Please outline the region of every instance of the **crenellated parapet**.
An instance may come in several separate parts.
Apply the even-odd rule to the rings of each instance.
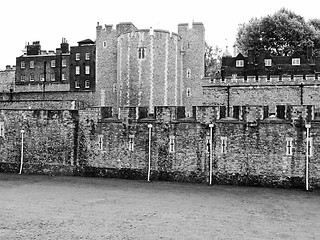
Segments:
[[[243,86],[265,86],[263,85],[272,86],[292,85],[303,84],[320,84],[320,73],[315,74],[295,75],[290,75],[286,74],[282,75],[274,75],[244,76],[239,76],[235,75],[222,78],[216,78],[206,77],[201,80],[204,86],[208,85],[209,86],[238,86],[236,85]]]

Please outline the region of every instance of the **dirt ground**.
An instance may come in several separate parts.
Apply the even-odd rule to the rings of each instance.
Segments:
[[[194,184],[163,182],[153,182],[98,178],[60,177],[32,175],[4,174],[0,172],[0,239],[134,239],[306,239],[320,239],[320,191],[308,192],[301,190],[272,189],[224,186],[210,186],[203,184]]]

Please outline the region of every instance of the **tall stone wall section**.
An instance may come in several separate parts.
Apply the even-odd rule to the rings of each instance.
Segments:
[[[256,127],[248,127],[239,122],[233,123],[229,123],[221,121],[216,123],[216,128],[215,137],[216,143],[214,146],[214,178],[220,183],[230,183],[244,185],[275,186],[279,186],[286,187],[295,184],[303,188],[303,179],[305,175],[305,155],[304,130],[293,128],[289,123],[277,120],[270,121],[266,120]],[[293,155],[286,155],[286,138],[293,138]],[[227,137],[226,153],[222,153],[222,149],[221,137]],[[316,171],[310,171],[313,177],[319,178],[319,173]],[[318,166],[319,162],[314,165]]]
[[[166,123],[168,124],[152,122],[151,147],[151,179],[196,182],[206,182],[208,165],[208,157],[205,150],[205,145],[203,137],[205,130],[200,127],[196,124],[185,123],[175,124]],[[114,170],[123,171],[123,176],[130,175],[134,178],[142,179],[146,179],[148,168],[149,130],[147,125],[151,122],[127,125],[120,122],[99,122],[97,136],[90,138],[86,138],[88,148],[80,150],[79,154],[88,156],[86,159],[86,166],[93,168],[101,175],[101,169],[105,170],[104,175],[109,176],[114,174]],[[169,140],[171,136],[175,136],[175,152],[169,152]],[[133,138],[134,143],[133,150],[129,150],[130,138]]]
[[[201,80],[204,75],[204,65],[205,43],[205,29],[203,23],[192,23],[192,27],[187,24],[178,24],[178,34],[183,40],[183,61],[182,76],[184,88],[182,97],[183,101],[183,105],[186,106],[187,115],[192,113],[192,106],[197,106],[202,105],[202,87]],[[190,75],[186,72],[190,70]],[[190,90],[188,97],[188,90]]]
[[[280,86],[269,86],[235,87],[229,87],[229,106],[249,105],[256,105],[269,106],[269,109],[274,113],[276,105],[314,105],[319,106],[318,102],[320,101],[319,92],[319,86],[284,86],[278,85]],[[203,87],[203,101],[201,105],[205,105],[209,106],[216,105],[221,105],[228,106],[228,94],[227,85],[222,87]]]
[[[11,95],[10,93],[4,93],[0,94],[0,99],[2,98],[3,101],[9,101],[10,99],[14,101],[26,101],[30,100],[32,102],[33,100],[37,100],[41,101],[44,100],[44,102],[49,100],[56,101],[79,101],[84,103],[84,106],[90,106],[94,105],[95,100],[95,96],[93,92],[89,91],[87,92],[83,92],[57,91],[53,91],[49,92],[16,92]]]
[[[3,70],[5,71],[0,71],[0,92],[10,92],[10,89],[13,89],[14,91],[15,74],[15,70]]]
[[[304,188],[305,184],[306,158],[306,130],[303,119],[295,116],[296,122],[271,117],[260,119],[252,125],[251,116],[259,107],[247,107],[243,112],[243,116],[239,119],[229,117],[219,119],[219,106],[207,107],[196,107],[196,119],[184,118],[178,118],[171,107],[157,107],[154,118],[137,119],[132,121],[111,117],[106,118],[103,109],[98,107],[81,110],[1,110],[0,119],[0,152],[1,156],[0,165],[0,172],[18,172],[21,155],[21,129],[25,129],[24,140],[24,172],[29,173],[62,174],[90,176],[117,177],[135,179],[146,179],[148,170],[149,152],[149,129],[147,125],[151,124],[151,180],[161,180],[195,182],[207,183],[209,179],[210,165],[210,132],[209,123],[214,123],[212,140],[213,184],[231,184],[236,185]],[[312,140],[312,149],[309,158],[309,180],[311,188],[320,188],[320,163],[319,159],[320,135],[320,122],[311,120],[310,136]],[[305,116],[305,111],[298,107],[293,109],[293,113],[301,116]],[[288,145],[288,138],[292,142]],[[288,155],[288,146],[291,150]]]
[[[135,30],[137,28],[131,23],[121,23],[115,26],[111,25],[105,25],[104,27],[98,24],[96,28],[96,106],[111,106],[117,109],[117,91],[119,88],[117,81],[118,68],[117,49],[117,43],[118,36],[124,33]]]
[[[1,110],[0,117],[1,132],[0,141],[0,152],[1,158],[0,171],[7,171],[18,172],[20,165],[21,157],[23,160],[23,172],[41,173],[72,174],[69,167],[73,165],[76,158],[74,150],[75,148],[75,128],[76,130],[75,116],[73,111],[65,110],[64,111],[58,110]],[[24,130],[23,138],[24,142],[23,149],[23,156],[21,151],[22,145],[22,135],[21,130]]]
[[[112,25],[106,25],[104,29],[103,27],[99,25],[97,26],[96,45],[96,92],[97,98],[96,102],[98,106],[104,106],[108,105],[111,106],[115,106],[116,100],[116,92],[113,91],[113,85],[116,84],[117,68],[116,48],[117,46],[117,32]]]
[[[155,105],[166,106],[178,106],[182,104],[181,97],[183,87],[181,79],[181,70],[182,66],[181,55],[181,38],[175,34],[160,30],[139,30],[121,35],[118,39],[118,82],[119,86],[118,101],[120,106],[138,106],[149,107],[149,113],[153,113],[153,109]],[[138,55],[139,48],[143,48],[145,56],[140,59]]]
[[[100,175],[105,176],[121,170],[122,174],[117,173],[116,176],[123,175],[132,178],[145,179],[148,168],[149,129],[147,125],[152,123],[151,152],[151,173],[153,180],[165,180],[203,182],[208,182],[209,174],[209,164],[210,154],[209,150],[210,130],[207,124],[196,122],[187,122],[182,119],[174,122],[151,121],[126,124],[120,121],[98,121],[96,126],[97,132],[89,138],[87,136],[86,164],[91,170],[91,175],[95,170]],[[213,183],[218,184],[225,184],[274,187],[293,187],[304,188],[305,174],[306,144],[305,145],[306,132],[305,128],[292,126],[291,122],[274,118],[260,121],[258,125],[250,126],[244,121],[225,118],[227,119],[216,120],[213,130]],[[320,126],[317,122],[313,122],[311,132],[313,139],[313,152],[309,159],[309,165],[310,185],[315,188],[319,187],[320,179],[318,153],[319,140],[317,135]],[[288,155],[286,151],[288,137],[292,139],[292,155]],[[226,137],[226,152],[222,153],[221,137]],[[174,152],[170,152],[170,141],[173,137],[174,141]],[[133,138],[134,145],[133,150],[129,148],[131,138]]]

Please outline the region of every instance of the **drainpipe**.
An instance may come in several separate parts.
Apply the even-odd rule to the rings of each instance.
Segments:
[[[307,130],[306,143],[306,162],[305,166],[306,170],[305,168],[306,174],[305,173],[306,180],[305,178],[306,186],[306,191],[310,190],[309,189],[309,148],[310,150],[309,145],[310,144],[309,137],[309,131],[311,127],[311,124],[309,123],[308,122],[305,126]]]
[[[151,163],[151,136],[152,124],[148,124],[149,134],[149,147],[148,162],[148,173],[147,180],[149,183],[150,179]]]
[[[24,132],[25,132],[22,128],[21,133],[21,161],[19,174],[23,173],[22,172],[23,162],[23,155],[24,141]]]
[[[300,105],[303,105],[303,83],[301,83],[300,86]]]
[[[212,166],[213,164],[212,165],[213,160],[212,162],[213,156],[213,146],[212,148],[213,143],[212,139],[213,135],[213,130],[214,124],[210,123],[212,124],[209,124],[210,132],[210,164],[209,179],[209,185],[213,184],[212,183]]]
[[[45,98],[45,89],[46,75],[46,71],[47,63],[48,62],[44,61],[44,71],[43,75],[44,73],[43,87],[43,92],[42,95],[43,93],[42,97],[44,101]]]
[[[231,116],[229,115],[230,113],[230,87],[228,83],[227,90],[227,117]]]

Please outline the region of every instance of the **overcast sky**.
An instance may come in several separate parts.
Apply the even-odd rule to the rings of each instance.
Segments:
[[[120,22],[131,22],[138,28],[148,28],[161,29],[176,32],[178,23],[203,22],[206,32],[206,42],[211,45],[217,45],[225,51],[225,45],[229,45],[229,50],[232,54],[231,47],[235,40],[238,24],[247,22],[253,17],[259,17],[274,13],[282,7],[289,9],[302,16],[307,20],[311,18],[320,18],[320,5],[319,0],[307,0],[301,1],[291,0],[269,0],[265,1],[251,0],[196,0],[192,1],[186,0],[100,0],[92,0],[88,1],[78,0],[5,0],[0,3],[1,12],[0,17],[1,35],[0,54],[0,69],[5,69],[5,65],[15,65],[16,57],[20,56],[26,42],[39,41],[43,50],[55,50],[60,44],[62,37],[66,38],[71,46],[76,46],[78,41],[88,38],[95,40],[97,21],[101,24],[116,24]]]

